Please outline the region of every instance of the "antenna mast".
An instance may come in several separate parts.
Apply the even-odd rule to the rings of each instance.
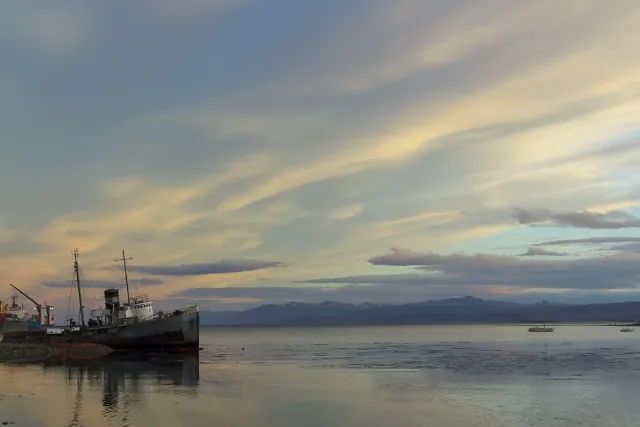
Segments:
[[[84,328],[85,324],[84,313],[83,309],[84,309],[81,290],[79,270],[78,259],[77,261],[79,252],[76,248],[72,253],[74,256],[74,269],[76,277],[77,286],[78,294],[80,309],[80,316],[81,324]]]
[[[121,261],[123,262],[124,270],[125,280],[127,295],[127,304],[130,304],[131,302],[130,294],[129,289],[128,275],[127,271],[127,267],[126,260],[130,260],[134,259],[132,257],[126,258],[125,252],[123,248],[122,253],[122,258],[113,261]]]

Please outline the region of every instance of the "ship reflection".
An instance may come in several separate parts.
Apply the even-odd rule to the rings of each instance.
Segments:
[[[119,355],[89,360],[63,360],[44,363],[45,371],[56,371],[64,375],[68,385],[76,390],[73,408],[68,427],[82,426],[82,406],[89,399],[94,399],[99,395],[102,408],[102,416],[123,426],[130,425],[129,414],[139,406],[144,404],[144,398],[148,393],[161,394],[197,395],[199,380],[199,355],[187,355],[179,357],[157,357],[152,359],[148,357],[124,356]]]

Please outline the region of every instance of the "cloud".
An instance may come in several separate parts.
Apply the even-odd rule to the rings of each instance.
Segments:
[[[634,228],[640,227],[640,219],[623,211],[612,211],[604,213],[598,213],[586,211],[570,212],[556,212],[546,209],[533,209],[529,210],[520,208],[516,208],[512,214],[515,219],[521,224],[536,226],[553,225],[553,226],[587,228],[596,229],[611,229]]]
[[[639,241],[634,243],[628,243],[624,244],[614,245],[608,248],[607,249],[611,251],[617,251],[631,253],[640,253],[640,245]]]
[[[350,219],[356,216],[362,212],[363,208],[361,205],[355,204],[351,204],[353,205],[348,205],[335,210],[331,214],[331,218],[335,219],[342,220]]]
[[[574,245],[587,246],[600,246],[600,251],[611,252],[636,253],[640,253],[640,237],[628,236],[614,236],[610,237],[598,237],[578,239],[553,240],[534,244],[533,246],[570,246]]]
[[[283,73],[290,77],[279,76],[288,90],[298,75],[305,79],[299,86],[309,89],[326,78],[328,86],[333,86],[334,80],[353,79],[358,92],[366,92],[359,101],[353,100],[346,105],[361,103],[372,97],[380,106],[362,115],[350,109],[327,116],[336,132],[319,130],[314,126],[300,132],[298,139],[306,139],[315,150],[309,156],[292,146],[297,159],[277,168],[271,178],[221,204],[220,210],[233,211],[267,198],[314,184],[393,167],[397,163],[420,157],[423,174],[435,167],[426,155],[440,148],[449,153],[456,166],[470,164],[485,165],[489,162],[496,167],[483,167],[483,175],[494,175],[508,181],[514,174],[526,175],[539,169],[539,162],[581,153],[590,134],[578,126],[578,119],[607,113],[618,103],[633,103],[633,100],[604,96],[625,91],[582,83],[573,86],[569,78],[569,69],[582,69],[586,57],[574,56],[575,62],[567,60],[562,49],[553,50],[551,63],[546,59],[534,67],[520,70],[511,55],[522,50],[514,46],[507,47],[498,37],[469,37],[459,42],[438,15],[438,11],[459,25],[463,16],[475,23],[490,20],[491,26],[477,25],[478,32],[493,32],[496,17],[467,4],[456,7],[439,7],[427,4],[395,7],[393,11],[382,7],[357,18],[364,29],[348,27],[355,34],[345,34],[346,45],[364,45],[366,49],[344,52],[340,49],[326,51],[330,58],[322,64],[333,64],[340,68],[308,78],[309,73]],[[541,28],[538,19],[546,15],[550,4],[538,8],[510,6],[518,10],[511,15],[501,10],[504,26],[519,36],[509,38],[512,43],[521,44],[539,61],[537,46],[529,46],[528,41],[548,36]],[[405,62],[378,58],[385,55],[409,56],[410,72],[389,73],[398,77],[366,80],[390,63],[394,67]],[[531,88],[547,86],[550,80],[568,83],[560,86],[567,90],[542,99]],[[486,53],[495,55],[498,63],[505,60],[507,67],[492,69],[483,74],[464,72],[487,63]],[[614,21],[590,10],[580,17],[611,31]],[[373,28],[372,34],[387,26],[390,32],[381,46],[370,37],[354,36],[360,32]],[[617,132],[619,118],[596,120],[601,133]],[[549,24],[552,29],[563,33],[575,17],[566,22],[566,17]],[[361,56],[365,56],[353,66],[358,72],[347,78],[343,65]],[[572,142],[560,146],[544,142],[554,140],[557,134],[569,135]],[[438,50],[455,44],[452,55],[430,54],[431,49]],[[407,95],[419,85],[430,97]],[[495,47],[486,52],[475,43],[480,39]],[[583,40],[568,33],[569,49]],[[375,88],[396,82],[398,87],[376,93]],[[352,91],[349,84],[336,83],[342,90],[336,97]],[[453,142],[462,136],[475,141],[461,146]],[[463,156],[475,159],[482,156],[483,162],[465,162]],[[517,78],[510,74],[503,79],[499,77],[501,71],[516,73]],[[515,103],[529,106],[524,110],[510,108]],[[396,31],[410,21],[412,30]],[[536,36],[528,37],[517,33],[525,28],[524,33],[533,32]],[[614,44],[626,42],[616,36],[609,41]],[[418,34],[436,31],[435,38]],[[522,140],[523,144],[507,144],[515,138]],[[531,150],[525,147],[544,145],[544,149]],[[536,102],[520,102],[519,98],[533,98]],[[430,120],[425,123],[423,111],[429,111]],[[399,84],[414,73],[416,79]],[[437,88],[450,88],[450,92],[442,94]],[[463,85],[453,90],[452,80]],[[317,146],[326,147],[328,152],[318,152]],[[525,63],[530,56],[524,54],[519,59]],[[452,71],[459,73],[459,79],[452,79]],[[600,81],[599,72],[589,78]],[[389,104],[400,106],[393,109],[383,108]],[[363,66],[372,59],[376,66]],[[454,65],[450,68],[440,67],[442,63]],[[425,25],[425,20],[434,20],[433,25]],[[388,98],[399,94],[395,103]],[[401,14],[397,9],[414,11]],[[512,16],[521,16],[525,24]],[[594,89],[585,94],[585,86]],[[464,34],[470,34],[466,24]],[[598,57],[599,48],[592,52]],[[487,109],[488,103],[497,107]]]
[[[597,245],[611,243],[638,242],[640,242],[640,237],[613,236],[611,237],[595,237],[576,239],[565,239],[546,241],[534,244],[534,246],[553,246],[576,245]]]
[[[369,259],[369,263],[374,265],[403,266],[428,265],[443,259],[442,256],[434,253],[420,253],[408,249],[398,248],[392,248],[388,254]]]
[[[422,253],[394,247],[388,254],[372,258],[369,262],[375,265],[398,266],[417,266],[426,273],[422,274],[364,275],[302,280],[301,283],[346,284],[366,284],[438,287],[462,287],[468,289],[479,287],[489,288],[499,286],[506,287],[512,292],[536,289],[566,289],[589,290],[624,289],[636,289],[640,282],[640,270],[637,256],[616,256],[555,261],[524,260],[513,257],[484,254],[467,255],[463,254],[450,254]]]
[[[123,281],[114,281],[92,280],[86,280],[81,282],[82,287],[91,288],[107,289],[116,288],[123,288],[124,284]],[[135,280],[130,280],[130,285],[156,286],[166,283],[162,280],[154,278],[140,278]],[[69,281],[58,281],[52,282],[46,281],[42,283],[44,287],[55,288],[75,288],[75,282]]]
[[[48,245],[40,245],[29,233],[23,232],[6,232],[0,229],[0,258],[11,257],[18,257],[31,256],[45,253],[52,248]]]
[[[447,211],[429,211],[423,212],[410,216],[397,219],[376,222],[372,224],[363,225],[361,232],[364,235],[372,236],[378,238],[388,238],[429,228],[433,229],[454,223],[464,217],[461,213],[455,210]]]
[[[235,260],[225,260],[218,262],[172,266],[148,266],[132,265],[128,267],[129,271],[153,275],[170,276],[191,276],[245,272],[276,267],[281,267],[287,265],[282,262],[266,261],[241,259]]]
[[[534,4],[499,2],[483,6],[467,1],[454,3],[410,2],[395,2],[392,8],[383,3],[339,10],[332,18],[336,23],[329,34],[323,35],[322,42],[335,45],[333,49],[326,51],[315,50],[306,63],[294,64],[288,85],[277,86],[282,90],[288,89],[295,94],[321,93],[325,96],[372,91],[425,74],[432,75],[443,69],[448,70],[467,65],[470,59],[483,59],[490,55],[496,55],[510,68],[518,68],[518,61],[523,62],[522,69],[537,68],[540,58],[553,62],[585,43],[592,45],[595,51],[608,43],[623,42],[614,36],[604,40],[597,36],[604,33],[610,36],[617,35],[612,26],[620,15],[635,12],[633,5],[614,11],[608,10],[595,2],[585,2],[579,7],[560,7],[552,2],[538,2]],[[553,46],[545,45],[543,50],[533,40],[551,41],[554,36],[558,38]],[[316,39],[305,40],[300,42],[304,48],[313,49]],[[359,25],[348,25],[356,16]],[[509,52],[512,56],[513,62],[504,58]],[[486,70],[472,61],[480,71]],[[500,68],[487,67],[498,73]],[[307,30],[316,29],[310,25]]]
[[[569,158],[561,158],[554,161],[554,166],[558,166],[568,162],[574,162],[578,161],[585,162],[600,162],[605,161],[615,167],[632,167],[637,166],[640,159],[640,144],[637,137],[634,134],[629,140],[607,145],[603,147],[599,146],[592,148],[577,156],[573,156]]]
[[[576,239],[600,226],[629,225],[633,218],[595,218],[589,213],[627,209],[640,202],[637,139],[640,93],[636,33],[640,5],[628,1],[614,7],[596,0],[567,5],[550,0],[515,2],[502,0],[486,5],[464,0],[453,2],[326,2],[203,0],[143,0],[106,5],[94,2],[15,2],[0,15],[0,91],[3,95],[0,183],[0,276],[33,287],[50,277],[65,277],[70,248],[80,248],[84,267],[100,269],[125,248],[140,266],[169,266],[171,275],[209,270],[198,262],[223,259],[292,260],[293,268],[269,270],[269,279],[285,284],[301,278],[375,273],[373,264],[362,263],[361,254],[380,253],[390,246],[486,252],[515,238],[517,247],[529,247],[532,241]],[[244,284],[252,280],[248,273],[224,276],[195,275],[169,277],[159,293],[194,287]],[[520,227],[506,213],[512,206],[543,206],[551,212],[543,224],[572,226],[554,229]],[[417,296],[394,279],[387,288],[375,285],[350,290],[394,298],[394,291]],[[14,180],[28,173],[30,180]]]
[[[540,248],[529,248],[525,253],[518,255],[521,256],[567,256],[568,254],[569,253],[563,252],[559,252],[547,250]]]
[[[67,213],[49,220],[32,239],[38,244],[66,251],[70,247],[78,247],[86,255],[98,252],[118,253],[124,245],[128,252],[140,254],[155,261],[166,262],[161,254],[166,251],[160,247],[171,246],[176,235],[180,233],[180,240],[184,245],[188,241],[191,246],[206,254],[217,256],[216,249],[223,248],[226,253],[230,247],[239,248],[259,240],[254,230],[265,225],[252,226],[236,218],[225,218],[225,226],[221,225],[221,218],[206,209],[194,211],[189,209],[189,203],[201,195],[209,195],[227,185],[231,185],[255,174],[261,161],[249,156],[208,175],[200,182],[190,185],[160,185],[139,177],[127,179],[114,179],[103,182],[95,192],[99,201],[85,210]],[[208,222],[206,230],[198,229],[194,236],[189,233],[190,229],[202,222]],[[269,211],[263,218],[273,217]],[[141,245],[145,247],[144,251],[136,249]],[[152,239],[156,244],[148,245]]]
[[[221,299],[230,298],[243,298],[259,300],[265,299],[270,300],[276,299],[283,300],[291,300],[308,299],[312,294],[324,292],[327,295],[331,295],[330,288],[309,287],[308,288],[276,286],[258,287],[225,287],[217,288],[205,287],[185,289],[176,293],[172,296],[176,297]]]

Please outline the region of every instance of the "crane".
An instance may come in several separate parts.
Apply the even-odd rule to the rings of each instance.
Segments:
[[[47,313],[47,320],[42,319],[42,311],[43,305],[40,304],[24,292],[14,285],[10,284],[11,288],[12,287],[29,300],[35,304],[37,312],[38,319],[40,319],[40,323],[44,325],[50,325],[50,311],[53,307],[46,305],[45,306]]]
[[[9,285],[12,287],[36,305],[36,310],[37,308],[38,313],[40,313],[41,305],[28,295],[12,284]]]

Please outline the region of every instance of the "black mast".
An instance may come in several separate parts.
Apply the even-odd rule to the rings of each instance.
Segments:
[[[80,281],[79,269],[78,260],[77,262],[79,252],[77,248],[72,252],[74,256],[74,269],[76,278],[78,294],[80,309],[80,316],[81,324],[84,328],[85,325],[85,321],[83,309],[84,308],[83,304],[81,288]]]
[[[131,302],[129,288],[128,277],[126,261],[128,260],[132,260],[133,258],[132,257],[126,258],[124,248],[122,251],[122,258],[113,261],[121,261],[123,262],[124,270],[125,281],[127,294],[127,304],[130,304]]]

